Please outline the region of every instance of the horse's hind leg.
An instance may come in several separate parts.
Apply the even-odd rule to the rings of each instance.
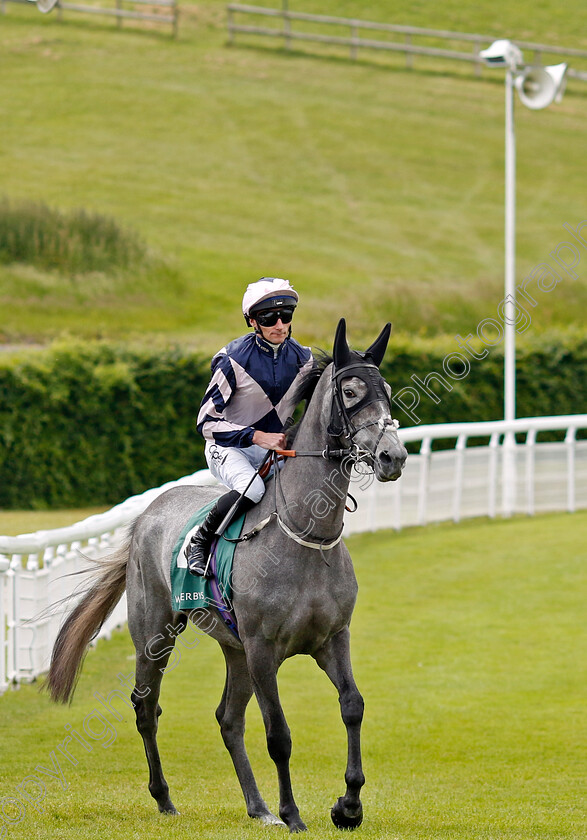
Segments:
[[[157,742],[158,719],[162,711],[158,702],[163,673],[173,650],[174,639],[167,628],[164,632],[145,638],[142,633],[133,635],[137,652],[135,686],[130,698],[135,706],[136,726],[143,740],[149,771],[149,791],[157,803],[160,812],[170,814],[178,813],[169,796],[169,789],[163,774]],[[185,627],[184,616],[180,622]],[[174,629],[171,623],[167,626]]]
[[[338,690],[342,717],[347,730],[348,746],[348,758],[345,779],[347,787],[345,795],[339,798],[331,810],[331,818],[336,827],[343,829],[353,829],[361,824],[363,816],[360,792],[365,780],[362,768],[360,737],[360,732],[363,715],[364,701],[354,681],[350,657],[349,632],[348,626],[334,636],[314,656],[318,664],[327,674]]]
[[[270,812],[258,789],[244,744],[245,718],[246,707],[253,693],[253,689],[245,656],[244,651],[229,647],[223,646],[227,672],[223,696],[216,715],[224,742],[231,756],[239,782],[243,792],[249,816],[258,819],[264,824],[283,824],[281,820]]]

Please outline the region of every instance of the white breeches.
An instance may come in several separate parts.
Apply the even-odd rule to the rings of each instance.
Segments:
[[[267,450],[255,445],[245,448],[223,447],[211,442],[206,442],[205,455],[209,468],[213,476],[230,489],[243,493],[267,454]],[[246,492],[246,497],[257,503],[265,493],[265,482],[257,475]]]

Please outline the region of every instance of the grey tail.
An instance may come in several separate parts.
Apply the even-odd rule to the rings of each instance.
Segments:
[[[82,599],[67,617],[60,630],[53,648],[49,672],[42,689],[48,691],[53,701],[65,704],[71,701],[89,644],[96,635],[124,593],[126,586],[126,571],[129,555],[130,539],[125,545],[109,556],[96,562],[97,568],[93,573],[94,579]]]

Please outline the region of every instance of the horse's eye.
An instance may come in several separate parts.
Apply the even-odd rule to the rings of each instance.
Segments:
[[[345,388],[343,394],[344,392],[344,396],[348,399],[352,399],[356,396],[355,392],[351,389],[349,388]]]

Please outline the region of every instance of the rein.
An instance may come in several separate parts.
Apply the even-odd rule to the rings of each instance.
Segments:
[[[284,458],[289,457],[322,457],[325,459],[341,459],[350,452],[348,449],[331,450],[328,446],[323,450],[311,450],[307,451],[299,450],[274,450],[276,456]]]

